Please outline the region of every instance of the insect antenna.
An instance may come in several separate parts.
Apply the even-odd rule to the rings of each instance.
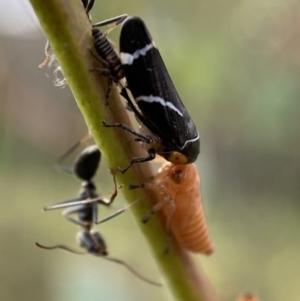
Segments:
[[[70,174],[74,174],[74,168],[63,164],[64,160],[68,157],[82,144],[92,137],[90,133],[84,136],[84,137],[77,141],[68,149],[61,155],[57,158],[55,165],[58,168]]]
[[[47,246],[45,246],[36,242],[35,244],[40,248],[49,250],[60,249],[76,254],[81,255],[87,254],[87,252],[79,251],[75,250],[64,245]]]
[[[134,275],[141,280],[152,285],[157,286],[162,286],[162,283],[156,282],[145,277],[138,272],[132,267],[125,262],[119,259],[115,258],[105,257],[101,254],[100,254],[96,257],[100,257],[106,260],[119,264],[123,266]],[[68,247],[64,245],[46,246],[40,244],[36,242],[35,244],[40,248],[44,249],[49,250],[61,249],[78,255],[84,255],[88,253],[89,252],[78,251]]]
[[[125,262],[119,259],[109,257],[105,257],[101,256],[102,258],[116,263],[122,265],[139,279],[155,286],[161,286],[164,284],[157,282],[153,281],[145,277],[138,272],[132,267]]]

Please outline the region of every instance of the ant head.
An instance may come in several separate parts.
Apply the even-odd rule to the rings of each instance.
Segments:
[[[99,255],[104,256],[108,255],[105,241],[99,232],[93,231],[87,232],[89,231],[85,231],[83,232],[79,232],[77,235],[77,239],[79,243],[79,245],[83,248],[89,253],[94,255],[99,256]]]

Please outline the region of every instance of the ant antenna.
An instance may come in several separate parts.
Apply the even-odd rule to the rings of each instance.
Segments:
[[[139,279],[155,286],[160,286],[164,285],[162,283],[153,281],[143,276],[139,273],[133,268],[129,265],[123,261],[119,259],[108,257],[103,257],[102,255],[102,258],[116,263],[122,265]]]
[[[83,255],[88,253],[89,252],[79,251],[75,250],[64,245],[57,245],[49,247],[50,246],[45,246],[37,242],[34,244],[40,248],[48,250],[60,249],[70,252],[74,254]]]
[[[79,140],[74,143],[70,148],[57,158],[55,165],[57,167],[68,173],[73,174],[74,174],[74,168],[69,166],[64,165],[62,164],[65,159],[71,154],[82,144],[92,137],[91,133],[89,131],[89,133]]]
[[[122,265],[129,271],[138,278],[143,281],[152,285],[157,286],[161,286],[164,284],[157,282],[153,281],[143,276],[139,273],[133,268],[122,260],[115,258],[105,257],[101,254],[94,254],[95,256],[100,257],[106,260]],[[52,247],[42,245],[36,242],[35,244],[40,248],[49,250],[60,249],[73,253],[73,254],[82,255],[88,254],[88,252],[84,252],[75,250],[64,245],[60,245],[50,246]]]

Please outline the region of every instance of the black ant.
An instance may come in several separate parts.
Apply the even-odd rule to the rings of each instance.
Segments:
[[[122,213],[130,208],[135,202],[128,206],[120,209],[102,220],[98,221],[98,204],[100,204],[108,206],[112,204],[117,195],[119,187],[116,184],[115,177],[113,177],[114,183],[114,190],[107,199],[107,196],[99,196],[96,192],[96,185],[91,181],[98,168],[101,158],[101,153],[99,149],[96,145],[91,145],[83,150],[76,160],[73,168],[64,165],[60,165],[63,170],[69,173],[75,174],[79,179],[83,180],[81,185],[82,187],[78,197],[73,199],[61,202],[44,208],[45,211],[70,207],[63,211],[63,215],[70,221],[80,226],[84,230],[77,233],[78,244],[86,251],[78,251],[63,245],[57,245],[49,247],[36,243],[37,246],[41,248],[50,250],[57,249],[62,249],[77,254],[90,254],[101,257],[107,260],[123,265],[135,275],[142,280],[154,285],[160,286],[161,284],[150,280],[144,277],[123,261],[115,258],[104,257],[108,255],[106,244],[100,233],[92,229],[93,225],[102,223]],[[60,163],[74,151],[79,145],[85,141],[88,136],[86,136],[69,149],[58,159],[58,163]],[[78,219],[70,216],[70,215],[78,213]]]

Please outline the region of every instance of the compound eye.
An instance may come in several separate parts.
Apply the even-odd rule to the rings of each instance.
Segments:
[[[171,153],[168,159],[168,161],[169,161],[174,164],[177,165],[187,164],[188,160],[186,156],[181,153],[177,152],[172,152],[174,153]]]

